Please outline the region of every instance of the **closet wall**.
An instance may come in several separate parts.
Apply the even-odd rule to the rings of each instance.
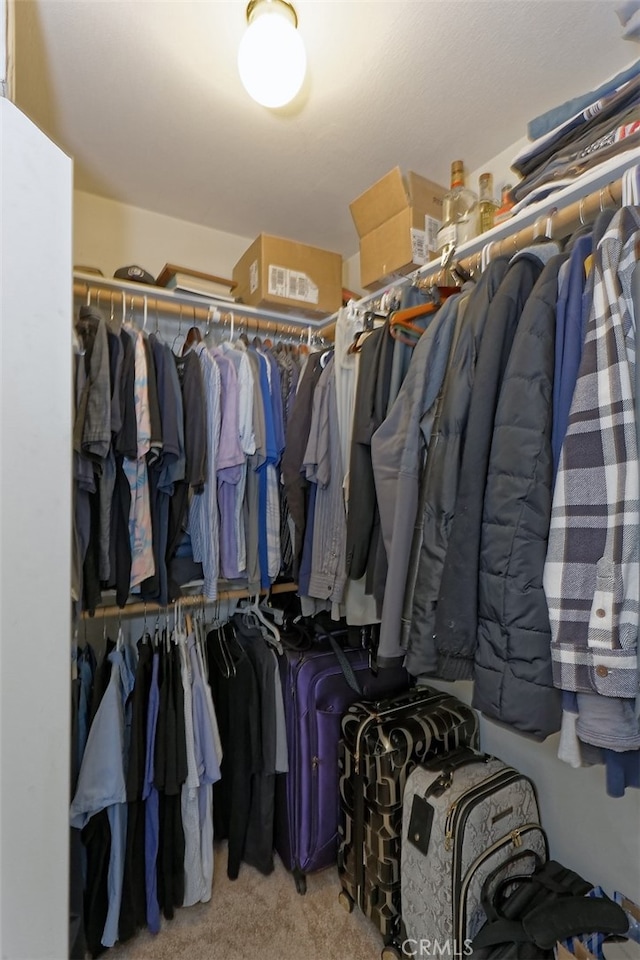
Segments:
[[[76,190],[74,194],[74,264],[97,267],[109,278],[120,267],[133,264],[139,265],[156,277],[166,262],[188,267],[231,279],[233,267],[254,239],[224,232]],[[352,271],[345,267],[344,282],[347,286]],[[355,287],[348,287],[359,291],[359,265]]]
[[[74,191],[74,263],[99,268],[110,278],[119,267],[136,264],[142,267],[154,276],[159,274],[165,263],[172,263],[230,278],[234,265],[254,239],[227,233],[79,191]]]

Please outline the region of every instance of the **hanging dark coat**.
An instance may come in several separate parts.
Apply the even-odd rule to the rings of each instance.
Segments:
[[[542,584],[551,511],[552,489],[552,463],[551,440],[553,385],[555,354],[555,325],[558,271],[568,254],[561,254],[548,261],[524,308],[516,333],[502,384],[495,419],[484,501],[478,581],[478,626],[473,705],[485,715],[540,740],[559,729],[561,717],[561,692],[553,687],[550,648],[551,636],[547,606]]]
[[[524,251],[512,262],[492,302],[477,360],[457,497],[440,587],[434,632],[438,656],[437,676],[451,680],[473,678],[477,631],[478,568],[484,495],[497,401],[516,330],[526,302],[548,258],[542,248]]]

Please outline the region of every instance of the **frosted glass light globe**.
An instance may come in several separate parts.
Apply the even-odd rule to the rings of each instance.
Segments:
[[[291,101],[302,87],[306,69],[306,54],[302,38],[285,12],[268,8],[264,14],[257,10],[241,41],[238,52],[238,68],[243,85],[254,100],[266,107],[277,108]]]

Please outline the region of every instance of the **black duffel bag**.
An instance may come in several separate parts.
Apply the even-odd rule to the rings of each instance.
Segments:
[[[623,909],[607,897],[586,897],[593,886],[577,874],[556,861],[551,860],[537,866],[531,875],[499,877],[512,862],[508,860],[486,878],[482,891],[482,904],[488,920],[475,937],[472,944],[474,960],[548,960],[553,957],[555,943],[577,935],[600,933],[608,935],[624,935],[628,929],[628,920]]]

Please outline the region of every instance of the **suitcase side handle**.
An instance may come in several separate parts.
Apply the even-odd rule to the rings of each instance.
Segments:
[[[328,635],[329,642],[348,685],[358,697],[363,698],[363,692],[355,673],[345,654],[344,650],[341,648],[333,636]]]
[[[444,757],[435,758],[422,766],[428,770],[441,770],[440,775],[430,786],[425,796],[439,796],[450,787],[453,781],[453,775],[455,771],[466,766],[479,763],[487,763],[495,758],[488,754],[479,753],[469,747],[463,747]]]

